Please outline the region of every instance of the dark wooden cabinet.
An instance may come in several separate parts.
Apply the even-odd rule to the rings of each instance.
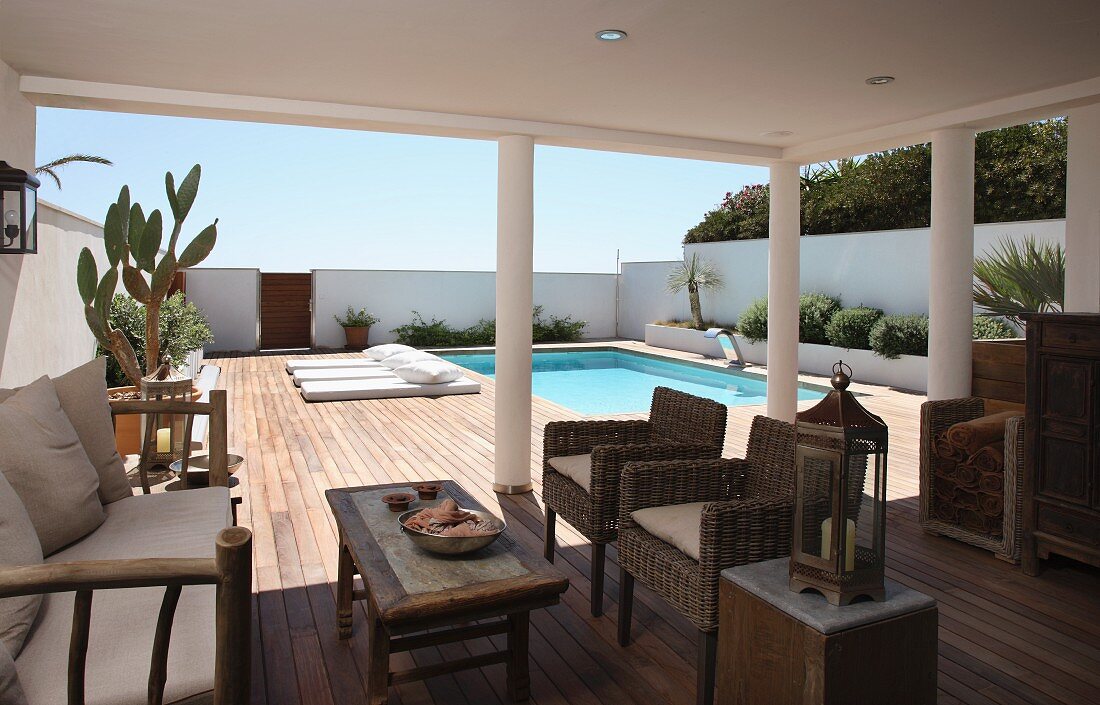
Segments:
[[[1027,316],[1027,346],[1025,408],[1025,470],[1023,500],[1023,570],[1034,576],[1040,568],[1039,560],[1057,554],[1100,566],[1100,394],[1100,314],[1034,314]]]

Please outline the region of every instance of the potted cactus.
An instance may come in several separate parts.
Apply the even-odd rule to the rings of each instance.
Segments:
[[[365,309],[361,309],[357,312],[349,305],[344,316],[335,315],[334,319],[344,328],[346,343],[346,349],[353,350],[362,350],[368,347],[369,330],[373,324],[378,323],[380,319],[369,313]]]
[[[201,174],[201,166],[195,165],[176,188],[172,172],[166,174],[166,188],[173,224],[167,243],[163,242],[164,219],[159,208],[146,216],[140,204],[130,202],[129,186],[123,186],[116,202],[109,206],[104,222],[104,246],[110,267],[100,276],[95,259],[88,247],[81,250],[77,264],[77,285],[84,307],[87,324],[101,346],[113,354],[132,386],[109,389],[111,400],[139,398],[140,377],[155,372],[161,362],[159,320],[161,307],[179,270],[199,264],[209,255],[217,240],[217,220],[205,228],[177,255],[183,224],[196,198]],[[113,327],[109,318],[112,300],[120,277],[128,294],[145,307],[146,370],[142,371],[132,345],[123,332]],[[140,446],[140,427],[136,415],[119,419],[131,419],[131,424],[120,423],[115,436],[122,452]],[[137,440],[128,437],[132,432]]]

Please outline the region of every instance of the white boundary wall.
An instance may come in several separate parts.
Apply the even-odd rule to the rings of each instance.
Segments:
[[[892,314],[928,313],[929,228],[801,237],[801,291],[841,296],[843,306],[868,305]],[[767,239],[686,245],[685,253],[689,258],[694,252],[715,264],[726,280],[723,291],[701,298],[704,318],[733,325],[751,302],[767,294],[768,244]],[[686,291],[673,297],[664,292],[664,279],[674,262],[623,263],[621,290],[619,335],[642,340],[646,323],[673,318],[684,319],[690,315]],[[1029,235],[1065,245],[1065,220],[1048,220],[975,225],[975,256],[983,254],[1005,236],[1019,240]]]
[[[204,351],[253,351],[258,349],[259,332],[259,297],[260,273],[258,269],[206,268],[186,269],[187,299],[201,309],[209,322],[215,342],[205,347]]]
[[[344,313],[349,305],[356,309],[365,308],[382,320],[370,330],[371,345],[394,341],[392,329],[412,321],[414,309],[427,320],[434,318],[446,321],[452,327],[467,327],[483,319],[495,319],[495,272],[483,272],[384,270],[314,270],[314,344],[318,347],[344,347],[344,334],[333,315]],[[543,318],[554,315],[587,321],[584,338],[614,337],[615,333],[615,292],[616,278],[615,274],[535,273],[533,304],[543,306]]]

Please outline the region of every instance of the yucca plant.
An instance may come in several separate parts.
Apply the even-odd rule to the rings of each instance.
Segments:
[[[178,270],[198,265],[209,255],[217,240],[217,219],[198,234],[177,257],[176,251],[183,224],[196,198],[202,169],[196,164],[184,178],[177,189],[171,171],[166,174],[166,191],[174,222],[165,251],[162,255],[163,218],[159,208],[146,217],[139,203],[130,204],[129,186],[123,186],[117,201],[109,207],[104,223],[104,246],[110,266],[100,278],[95,259],[88,247],[79,254],[77,270],[78,289],[84,305],[87,324],[103,348],[110,350],[132,384],[138,387],[142,373],[133,346],[124,333],[111,325],[109,312],[120,275],[128,293],[145,307],[146,375],[155,372],[160,363],[160,310]]]
[[[703,320],[700,301],[700,290],[717,291],[723,288],[724,280],[714,264],[700,258],[698,253],[693,253],[690,259],[685,258],[683,262],[676,264],[668,276],[666,282],[667,292],[675,294],[684,289],[688,291],[693,324],[696,329],[701,329],[703,325]]]
[[[1021,314],[1032,312],[1062,312],[1064,303],[1065,255],[1063,247],[1057,243],[1039,240],[1032,235],[1020,242],[1006,237],[999,241],[989,254],[975,259],[973,294],[975,304],[979,307],[981,315],[1005,318],[1019,326],[1023,325]]]

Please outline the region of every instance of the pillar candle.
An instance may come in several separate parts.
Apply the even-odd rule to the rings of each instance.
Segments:
[[[856,524],[852,519],[846,519],[846,529],[845,570],[850,571],[854,570],[855,558]],[[821,529],[821,557],[825,559],[830,559],[831,539],[831,516],[822,522]]]
[[[157,453],[166,454],[172,452],[171,443],[171,428],[162,428],[157,430]]]

